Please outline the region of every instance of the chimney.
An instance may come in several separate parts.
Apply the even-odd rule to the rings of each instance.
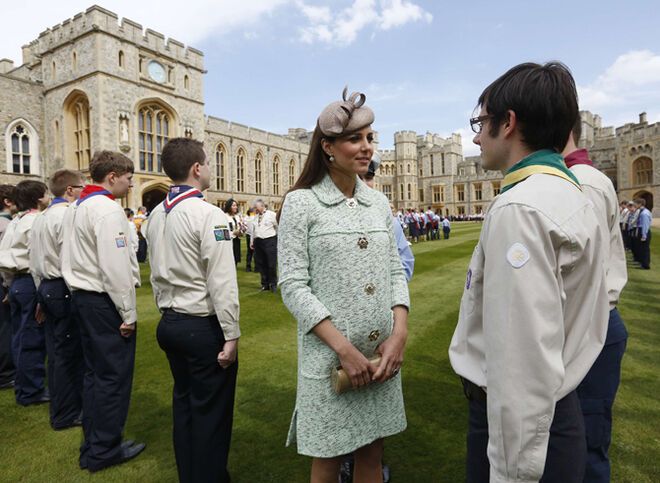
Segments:
[[[647,113],[645,112],[643,112],[639,114],[639,123],[642,124],[646,124],[647,122]]]

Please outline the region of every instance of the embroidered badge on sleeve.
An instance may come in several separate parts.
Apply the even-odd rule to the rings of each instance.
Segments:
[[[514,268],[518,269],[525,265],[530,259],[530,254],[527,248],[522,243],[516,242],[511,246],[507,252],[506,256],[507,260]]]
[[[126,247],[126,238],[122,236],[118,237],[116,237],[115,240],[117,248],[122,248]]]

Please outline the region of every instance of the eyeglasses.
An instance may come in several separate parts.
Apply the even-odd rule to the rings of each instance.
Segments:
[[[70,185],[71,188],[81,189],[84,188],[84,185]]]
[[[491,114],[487,114],[485,115],[469,119],[471,129],[474,133],[479,134],[481,131],[483,127],[483,123],[485,120],[495,117]]]

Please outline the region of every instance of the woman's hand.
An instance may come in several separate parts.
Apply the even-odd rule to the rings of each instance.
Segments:
[[[381,355],[381,361],[377,371],[373,376],[373,381],[383,382],[395,376],[399,371],[403,362],[405,347],[407,339],[407,331],[404,324],[399,324],[399,331],[395,324],[395,329],[391,335],[382,343],[378,346],[375,352]]]
[[[340,362],[343,369],[350,378],[353,388],[357,388],[368,384],[372,381],[372,377],[376,371],[376,367],[370,363],[368,359],[354,346],[349,342],[344,349],[338,352]]]

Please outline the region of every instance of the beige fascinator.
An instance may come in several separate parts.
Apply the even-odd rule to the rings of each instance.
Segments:
[[[369,107],[364,105],[366,100],[365,94],[356,92],[353,93],[347,98],[348,87],[345,87],[342,95],[342,101],[336,101],[328,105],[322,112],[318,119],[318,125],[322,133],[327,136],[335,137],[361,129],[373,123],[374,121],[374,113]]]

